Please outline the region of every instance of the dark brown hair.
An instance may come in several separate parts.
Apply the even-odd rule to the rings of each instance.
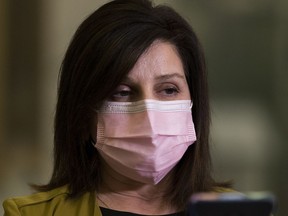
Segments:
[[[175,168],[175,175],[169,192],[169,200],[177,207],[183,209],[192,193],[202,191],[211,191],[217,185],[211,176],[211,164],[208,141],[210,118],[206,72],[203,52],[196,36],[189,24],[177,13],[171,7],[158,5],[154,7],[149,0],[115,0],[104,5],[89,16],[80,26],[73,37],[62,64],[58,92],[58,100],[55,119],[54,156],[54,169],[52,177],[49,183],[43,186],[37,186],[38,190],[44,191],[68,184],[71,191],[71,196],[76,196],[84,192],[96,190],[101,179],[98,152],[89,142],[89,125],[94,115],[94,109],[99,106],[112,92],[133,67],[140,56],[155,40],[167,41],[176,46],[183,63],[193,103],[193,116],[197,137],[197,142],[190,146],[183,157]]]

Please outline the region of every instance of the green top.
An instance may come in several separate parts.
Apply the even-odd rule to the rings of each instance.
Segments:
[[[4,216],[37,216],[42,215],[65,216],[67,215],[72,216],[77,215],[81,215],[102,216],[100,209],[95,198],[96,197],[94,193],[88,192],[84,194],[76,199],[67,199],[69,193],[67,185],[62,187],[57,188],[50,191],[37,193],[29,196],[19,197],[9,199],[5,200],[3,204],[4,210]]]
[[[4,216],[37,216],[41,215],[52,216],[64,216],[68,215],[70,216],[83,215],[98,216],[102,216],[100,208],[96,200],[96,196],[94,192],[87,192],[81,196],[74,199],[67,199],[69,191],[67,186],[63,186],[52,190],[51,191],[36,193],[28,196],[12,198],[5,200],[3,204],[4,210]],[[215,192],[231,192],[233,191],[228,189],[222,188],[215,188]]]

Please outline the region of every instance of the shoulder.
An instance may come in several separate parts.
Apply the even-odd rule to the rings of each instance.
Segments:
[[[212,192],[221,193],[230,193],[228,192],[235,193],[239,192],[231,188],[227,187],[222,187],[216,186],[218,187],[214,187]]]
[[[50,191],[37,193],[27,196],[17,197],[8,199],[4,201],[3,205],[5,213],[5,216],[16,215],[31,215],[38,214],[40,215],[44,208],[45,209],[51,209],[57,203],[62,202],[68,197],[69,193],[68,187],[67,186],[63,186],[52,190]]]
[[[85,214],[86,213],[90,215],[99,215],[93,213],[95,209],[95,198],[94,194],[88,192],[84,194],[80,197],[74,199],[69,197],[69,190],[67,186],[56,188],[50,191],[37,193],[27,196],[11,198],[4,201],[3,205],[5,214],[5,216],[14,216],[27,215],[31,216],[38,215],[78,215],[80,210]]]
[[[67,186],[63,186],[52,190],[51,191],[36,193],[28,196],[16,197],[8,199],[4,201],[4,204],[12,202],[20,208],[29,205],[33,205],[39,203],[45,202],[53,199],[56,197],[65,197],[69,195],[69,191]]]

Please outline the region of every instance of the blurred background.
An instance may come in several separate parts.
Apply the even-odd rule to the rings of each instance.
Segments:
[[[208,65],[212,115],[211,142],[215,176],[219,180],[234,180],[236,189],[244,192],[251,191],[270,191],[277,196],[279,205],[278,216],[288,216],[288,197],[288,111],[288,0],[159,0],[154,3],[164,3],[172,6],[189,21],[198,35],[205,50]],[[51,175],[53,135],[53,119],[55,110],[58,73],[62,58],[71,38],[79,24],[93,11],[107,1],[103,0],[87,0],[83,1],[69,0],[31,0],[27,1],[17,0],[0,0],[0,146],[0,203],[7,197],[24,195],[32,193],[26,183],[46,183]],[[1,208],[0,214],[4,214]]]

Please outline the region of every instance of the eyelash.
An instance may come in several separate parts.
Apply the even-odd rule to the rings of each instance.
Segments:
[[[170,87],[166,88],[160,91],[160,92],[164,91],[165,95],[167,95],[169,97],[173,96],[179,93],[179,89],[175,87]],[[169,92],[171,93],[168,93]]]
[[[121,90],[119,91],[118,91],[112,94],[114,95],[111,96],[116,97],[126,97],[129,95],[127,94],[131,94],[131,90]],[[123,94],[125,95],[122,95]]]
[[[121,90],[121,89],[115,91],[112,95],[110,99],[113,101],[133,101],[138,99],[137,96],[137,90],[133,90],[133,89],[127,86],[126,89]],[[173,84],[168,85],[168,86],[164,84],[157,87],[155,90],[159,97],[159,99],[165,100],[166,99],[172,99],[172,98],[177,96],[180,92],[179,88]]]

